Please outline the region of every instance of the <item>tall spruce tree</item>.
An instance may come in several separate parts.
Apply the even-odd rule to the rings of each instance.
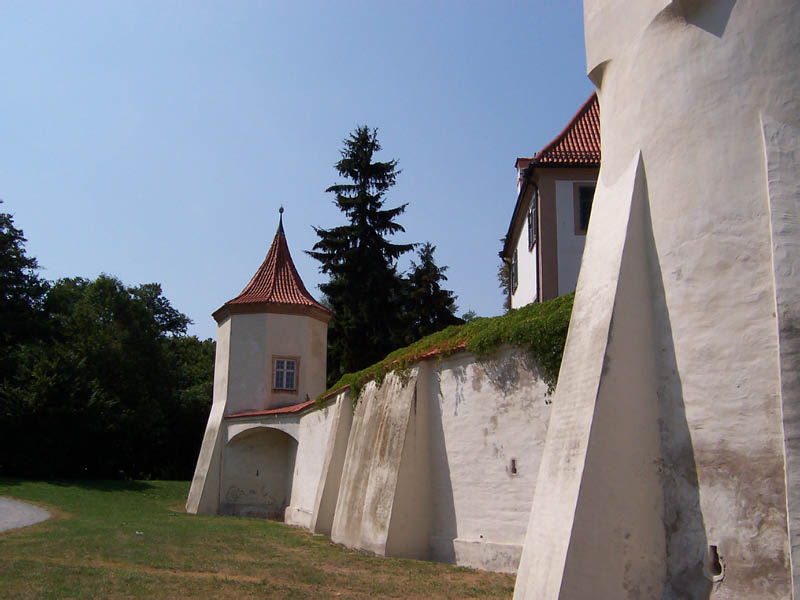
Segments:
[[[417,250],[418,263],[412,260],[412,267],[408,279],[406,311],[409,324],[406,330],[406,342],[410,343],[425,336],[438,331],[450,325],[460,324],[465,322],[454,314],[457,309],[454,292],[441,288],[441,282],[448,280],[444,273],[448,267],[440,267],[436,265],[433,255],[436,247],[427,242]]]
[[[348,224],[328,229],[315,227],[319,240],[308,254],[321,262],[320,270],[329,276],[328,282],[319,286],[335,313],[329,328],[328,381],[332,385],[342,374],[360,369],[381,359],[404,342],[405,316],[403,309],[404,283],[397,271],[396,262],[399,257],[413,248],[413,244],[394,244],[385,237],[406,230],[394,220],[407,208],[405,204],[394,208],[384,209],[384,195],[395,183],[398,173],[396,160],[382,162],[374,160],[374,155],[381,150],[376,130],[360,125],[344,142],[341,157],[335,167],[340,176],[352,182],[333,185],[326,190],[335,195],[335,204],[347,216]]]

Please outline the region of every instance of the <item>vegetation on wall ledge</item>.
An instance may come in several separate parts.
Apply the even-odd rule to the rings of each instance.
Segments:
[[[358,398],[361,388],[369,381],[375,379],[379,384],[388,372],[405,370],[421,360],[435,356],[442,358],[460,351],[468,351],[479,357],[488,356],[505,344],[528,350],[536,356],[542,369],[542,376],[550,394],[555,389],[574,299],[574,293],[541,303],[534,303],[519,309],[512,309],[502,316],[487,318],[478,318],[462,325],[452,326],[425,337],[406,347],[396,350],[380,361],[358,372],[345,374],[325,393],[319,397],[318,401],[348,386],[354,398]]]

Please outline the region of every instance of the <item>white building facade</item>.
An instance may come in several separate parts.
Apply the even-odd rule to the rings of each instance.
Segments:
[[[594,93],[580,109],[562,132],[532,158],[518,158],[515,164],[518,176],[518,196],[500,256],[508,266],[510,277],[510,307],[517,308],[533,302],[548,300],[575,291],[600,162],[599,121],[599,106]]]
[[[281,220],[276,235],[264,261],[242,292],[213,313],[218,324],[213,403],[187,504],[187,512],[197,512],[286,518],[290,522],[309,524],[327,437],[328,410],[316,411],[313,400],[325,390],[327,333],[331,312],[315,301],[305,288],[291,258]]]

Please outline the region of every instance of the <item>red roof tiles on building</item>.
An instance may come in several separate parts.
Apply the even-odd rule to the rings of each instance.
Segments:
[[[559,135],[533,156],[532,164],[539,165],[568,166],[599,166],[601,158],[600,129],[600,116],[599,105],[596,93],[593,93]]]
[[[312,407],[316,404],[316,400],[309,400],[296,404],[267,410],[238,413],[224,416],[227,419],[250,417],[260,417],[272,415],[291,414],[301,412]]]
[[[281,218],[275,237],[263,263],[239,295],[227,302],[212,315],[219,322],[230,313],[253,312],[273,312],[295,314],[306,314],[327,322],[331,316],[331,311],[317,302],[306,289],[293,263],[286,240]]]

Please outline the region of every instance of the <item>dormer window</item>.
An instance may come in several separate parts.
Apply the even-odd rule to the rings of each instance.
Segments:
[[[298,358],[280,357],[274,358],[274,368],[273,391],[280,391],[296,392],[297,388],[298,362]]]

